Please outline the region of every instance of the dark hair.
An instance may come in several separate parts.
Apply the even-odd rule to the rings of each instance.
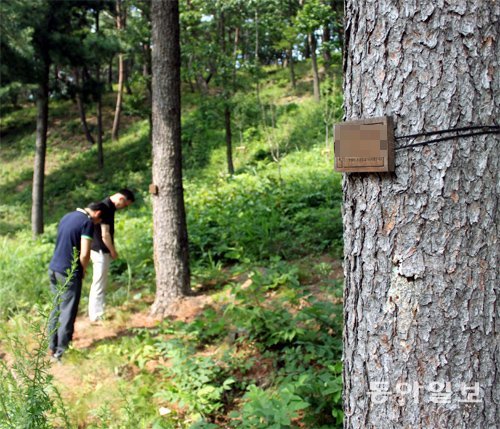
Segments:
[[[89,204],[86,207],[94,211],[102,211],[107,209],[107,206],[102,202],[93,202]]]
[[[135,200],[135,196],[133,192],[129,189],[128,188],[124,188],[120,190],[117,192],[121,194],[129,201],[134,202]]]

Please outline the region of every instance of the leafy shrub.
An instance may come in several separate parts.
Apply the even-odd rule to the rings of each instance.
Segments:
[[[286,348],[280,354],[281,366],[276,378],[276,384],[283,386],[289,386],[310,405],[309,413],[304,416],[304,421],[314,427],[326,425],[331,428],[341,428],[343,419],[342,404],[342,365],[330,348],[331,343],[321,344],[306,344]]]
[[[5,111],[8,103],[19,89],[14,83],[13,85],[9,85],[5,88],[0,89],[0,104],[2,111],[3,109],[0,125],[0,136],[5,137],[9,134],[24,134],[35,129],[36,108],[34,107],[13,110],[6,115]]]
[[[340,248],[342,240],[342,228],[340,212],[340,177],[323,170],[317,170],[314,177],[307,168],[305,171],[295,171],[280,181],[271,174],[258,174],[243,173],[229,180],[220,179],[210,188],[198,186],[194,183],[186,187],[187,212],[191,254],[194,258],[230,261],[258,260],[267,259],[277,254],[287,258],[291,258],[310,253],[318,253],[333,247]]]
[[[165,375],[169,378],[169,382],[155,396],[184,408],[195,415],[208,416],[223,407],[223,394],[231,389],[236,380],[219,364],[209,357],[195,355],[193,349],[178,341],[169,341],[158,345],[165,357],[169,358],[171,364],[163,368]]]
[[[58,391],[52,383],[52,377],[49,372],[50,366],[47,353],[49,343],[48,339],[47,324],[48,316],[41,313],[35,318],[28,319],[27,323],[29,336],[34,340],[34,344],[28,344],[25,339],[21,339],[18,332],[2,333],[13,359],[12,364],[8,364],[6,360],[0,360],[0,429],[25,428],[50,429],[54,427],[67,428],[71,427],[64,404]]]
[[[299,416],[298,412],[310,406],[288,386],[276,391],[264,390],[254,385],[248,387],[248,391],[243,398],[244,404],[240,412],[234,412],[230,414],[233,418],[233,427],[247,429],[266,429],[270,428],[281,429],[291,428],[293,420]]]
[[[208,307],[203,312],[203,313],[192,322],[186,326],[185,330],[186,334],[196,338],[197,342],[202,345],[212,343],[223,338],[227,333],[226,321],[222,318],[220,316],[214,308]]]
[[[53,250],[52,240],[55,233],[54,228],[47,228],[47,235],[38,239],[33,243],[27,231],[18,234],[15,241],[6,237],[0,238],[0,318],[5,320],[10,313],[29,310],[37,303],[50,303],[50,290],[47,272],[48,266]]]
[[[143,118],[147,117],[152,112],[148,100],[148,79],[141,74],[135,72],[129,82],[132,92],[124,97],[123,106],[123,113],[127,115],[134,115]]]

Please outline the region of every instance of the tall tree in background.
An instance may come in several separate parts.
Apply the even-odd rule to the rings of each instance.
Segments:
[[[74,67],[73,70],[73,80],[75,87],[75,98],[78,109],[83,132],[84,132],[87,142],[91,144],[91,145],[95,144],[94,138],[93,138],[88,125],[86,111],[85,107],[86,101],[85,99],[87,94],[85,92],[85,81],[89,79],[84,76],[85,72],[84,68]]]
[[[40,5],[42,9],[40,20],[34,29],[33,36],[33,43],[35,63],[35,72],[37,84],[36,103],[37,110],[35,152],[33,177],[32,192],[32,211],[31,215],[33,236],[42,234],[44,230],[44,214],[43,207],[44,197],[45,163],[47,143],[48,118],[49,102],[49,77],[51,61],[50,51],[51,45],[51,41],[50,37],[56,25],[54,7],[56,2],[47,2]]]
[[[102,93],[104,89],[104,86],[101,81],[101,64],[98,62],[95,66],[95,79],[97,84],[99,88],[96,99],[97,130],[97,141],[98,163],[99,168],[103,170],[104,164],[103,134],[102,113]],[[98,39],[101,35],[100,22],[100,17],[101,11],[99,7],[97,7],[94,9],[95,29],[96,36]],[[98,6],[101,4],[99,1]]]
[[[103,70],[108,63],[110,58],[114,57],[120,50],[119,36],[112,20],[115,5],[113,0],[97,0],[89,3],[89,12],[91,16],[89,18],[93,23],[84,41],[84,69],[89,69],[93,71],[93,74],[87,73],[87,83],[90,87],[90,93],[96,105],[97,126],[96,135],[98,162],[99,169],[104,167],[103,128],[103,95],[106,91],[106,85]]]
[[[228,5],[219,5],[220,9],[216,13],[219,23],[219,38],[220,42],[219,67],[218,67],[220,78],[217,82],[221,88],[221,95],[224,113],[225,134],[226,148],[226,155],[228,174],[233,175],[234,169],[232,143],[232,98],[236,89],[236,73],[239,50],[241,24],[241,20],[244,15],[244,6],[241,2],[237,1]]]
[[[153,148],[152,152],[153,160],[153,181],[157,193],[153,197],[154,247],[156,278],[156,298],[151,311],[156,315],[166,315],[169,305],[177,298],[190,292],[190,279],[188,255],[188,241],[182,182],[181,132],[180,123],[181,106],[180,97],[180,57],[179,34],[179,6],[177,0],[166,1],[153,0],[151,13],[152,21],[152,65],[153,77],[152,84]]]
[[[332,53],[336,50],[342,50],[343,46],[343,0],[326,0],[329,10],[328,16],[327,16],[323,25],[323,30],[321,48],[326,75],[332,74],[330,68],[333,60]]]
[[[146,107],[141,109],[141,113],[148,118],[149,124],[149,141],[152,137],[152,123],[151,102],[152,98],[151,79],[152,72],[151,57],[151,4],[149,0],[136,0],[134,5],[137,9],[137,13],[131,15],[127,23],[127,31],[129,34],[130,44],[138,48],[134,57],[137,65],[137,71],[132,75],[132,79],[137,82],[138,80],[142,83],[145,90],[143,93],[143,103]]]
[[[93,145],[94,141],[90,128],[87,123],[86,107],[92,102],[96,103],[97,128],[96,133],[98,165],[101,169],[104,165],[102,112],[102,96],[105,91],[105,85],[101,76],[102,67],[107,63],[109,58],[119,52],[120,47],[112,19],[112,12],[114,8],[114,2],[107,0],[100,0],[96,1],[90,1],[72,2],[73,6],[80,5],[72,11],[71,32],[72,47],[68,55],[58,59],[58,70],[62,78],[61,89],[62,95],[69,95],[76,101],[84,133],[88,142]],[[73,79],[68,78],[71,75]]]
[[[2,85],[17,82],[36,84],[36,132],[32,192],[32,211],[31,215],[33,237],[44,232],[44,209],[45,161],[46,157],[49,103],[49,84],[50,70],[54,60],[67,57],[74,46],[71,31],[72,14],[78,5],[71,2],[62,3],[54,0],[45,0],[32,3],[19,1],[2,2],[1,7],[2,16],[1,33],[2,56],[1,69]]]
[[[500,420],[500,378],[498,292],[498,209],[499,155],[498,136],[460,137],[444,143],[396,151],[396,170],[394,174],[344,174],[345,281],[344,382],[345,428],[494,428]],[[500,7],[494,2],[438,2],[419,0],[408,2],[347,0],[346,7],[344,86],[346,120],[387,115],[394,116],[396,135],[496,123],[500,117],[498,55]],[[445,394],[449,382],[452,396],[434,404],[430,388]],[[478,402],[471,401],[476,387],[478,391]],[[386,391],[387,395],[375,395],[376,390]]]
[[[208,95],[209,88],[209,84],[214,76],[218,73],[220,54],[220,34],[221,30],[217,16],[217,12],[220,2],[210,0],[194,0],[184,2],[181,17],[181,23],[183,27],[183,45],[182,54],[184,62],[184,74],[193,88],[192,80],[194,80],[198,91],[204,95]]]
[[[37,108],[35,152],[32,195],[32,231],[34,236],[44,232],[44,212],[45,162],[47,146],[48,115],[49,109],[49,94],[57,93],[61,85],[65,87],[66,95],[71,84],[78,94],[78,98],[82,96],[80,80],[85,70],[87,49],[84,42],[90,33],[87,18],[88,9],[98,3],[81,1],[77,2],[62,2],[54,0],[31,2],[13,0],[8,2],[0,2],[2,16],[1,33],[2,54],[1,69],[2,85],[15,83],[28,84],[35,84],[36,88],[35,100]],[[63,77],[73,72],[76,79],[61,81]],[[51,68],[55,71],[55,84],[49,79]],[[78,99],[83,110],[83,97]],[[84,120],[84,111],[80,111]],[[94,51],[91,57],[95,57]]]
[[[297,13],[299,5],[296,1],[288,1],[285,6],[281,9],[283,15],[281,20],[277,25],[281,25],[281,39],[277,46],[285,51],[286,59],[286,63],[290,72],[290,79],[293,89],[296,89],[295,62],[293,53],[294,49],[294,44],[298,36],[298,31],[294,23],[294,19]]]
[[[302,8],[297,15],[297,24],[300,30],[306,34],[311,57],[311,61],[313,76],[313,91],[314,99],[319,102],[320,100],[320,82],[319,69],[317,55],[318,46],[315,31],[325,27],[325,22],[332,17],[333,12],[331,8],[321,2],[321,0],[313,0],[307,1],[301,0]]]

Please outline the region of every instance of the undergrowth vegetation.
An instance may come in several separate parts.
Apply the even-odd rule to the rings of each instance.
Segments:
[[[119,142],[104,141],[105,168],[99,172],[96,147],[88,147],[66,115],[76,109],[68,100],[52,102],[45,198],[46,232],[34,241],[29,232],[32,163],[33,129],[26,126],[26,118],[33,119],[33,108],[5,113],[2,118],[2,169],[0,177],[0,318],[11,332],[1,334],[0,350],[5,351],[7,336],[23,337],[29,353],[38,349],[42,375],[48,372],[43,344],[29,336],[26,319],[38,307],[48,312],[51,300],[46,272],[55,241],[57,222],[64,213],[128,185],[136,191],[138,201],[116,218],[116,242],[121,258],[113,262],[107,301],[116,320],[119,308],[124,319],[122,334],[84,349],[69,349],[65,363],[79,381],[77,386],[59,384],[64,406],[52,410],[67,410],[67,416],[54,416],[55,421],[70,421],[73,428],[336,428],[342,425],[341,396],[341,309],[342,283],[338,278],[338,260],[342,255],[341,192],[340,176],[332,172],[331,147],[325,143],[325,105],[312,102],[308,97],[280,97],[286,77],[279,69],[262,89],[260,99],[247,93],[235,96],[233,109],[236,174],[226,174],[223,118],[217,99],[190,94],[184,99],[183,131],[184,181],[193,287],[195,295],[210,294],[210,301],[199,314],[182,321],[168,319],[150,329],[126,329],[127,313],[147,308],[154,294],[154,269],[152,245],[152,212],[147,186],[152,181],[148,123],[138,115],[136,102],[125,103],[126,125]],[[46,404],[58,404],[49,378],[39,378],[34,390],[49,395]],[[85,317],[89,284],[85,281],[79,316]],[[335,116],[339,114],[340,100],[337,92],[330,98]],[[26,410],[19,401],[8,406]],[[4,382],[0,396],[7,394]]]

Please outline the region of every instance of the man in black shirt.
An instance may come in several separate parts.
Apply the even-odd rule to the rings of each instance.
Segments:
[[[79,209],[65,215],[59,223],[58,228],[55,250],[49,266],[49,274],[51,289],[55,296],[55,304],[49,320],[49,347],[55,359],[59,360],[71,341],[81,293],[82,282],[90,257],[90,249],[95,225],[101,221],[101,214],[106,207],[101,203],[93,203],[84,209]]]
[[[95,227],[91,251],[91,258],[93,266],[93,278],[89,296],[89,318],[93,322],[103,319],[104,314],[104,302],[108,276],[111,259],[115,260],[118,256],[114,243],[114,220],[115,212],[128,206],[135,201],[135,197],[132,191],[126,188],[106,198],[102,202],[106,208],[102,214],[102,223]]]

